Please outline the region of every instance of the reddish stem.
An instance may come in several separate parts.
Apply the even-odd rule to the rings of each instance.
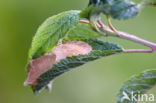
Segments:
[[[152,53],[153,51],[154,50],[150,50],[140,49],[127,49],[123,51],[126,53]]]
[[[110,28],[110,29],[106,26],[99,20],[96,22],[101,26],[99,27],[103,28],[103,30],[108,32],[112,34],[113,32],[114,34],[114,36],[122,38],[136,42],[142,44],[151,48],[151,50],[137,49],[132,49],[124,50],[125,53],[151,53],[156,51],[156,44],[140,38],[136,36],[123,32],[119,31],[116,30],[111,23],[111,22],[108,18],[109,22],[108,20],[108,24]],[[84,20],[80,20],[81,23],[85,23],[89,24],[89,21]],[[111,36],[113,35],[109,35],[109,34],[106,36]]]
[[[144,45],[149,47],[152,48],[153,51],[156,51],[156,44],[148,41],[140,38],[136,36],[123,32],[117,31],[119,32],[117,32],[120,37],[126,39],[137,42]]]
[[[111,32],[111,31],[108,27],[107,29],[107,25],[106,27],[100,20],[97,20],[97,22],[100,26],[102,28],[107,31]]]
[[[111,23],[111,21],[107,15],[107,19],[108,25],[112,31],[116,33],[117,31],[113,26]]]
[[[90,22],[86,20],[80,20],[80,23],[83,23],[90,24]]]
[[[108,17],[107,21],[108,19],[108,24],[110,28],[112,31],[113,32],[115,32],[119,37],[129,40],[142,44],[151,48],[151,50],[141,50],[139,49],[138,51],[134,50],[128,52],[147,52],[145,53],[149,52],[147,53],[155,52],[156,50],[156,44],[148,41],[140,38],[136,36],[123,32],[117,31],[113,26],[111,23],[110,19]],[[104,25],[102,22],[99,24],[103,24]]]

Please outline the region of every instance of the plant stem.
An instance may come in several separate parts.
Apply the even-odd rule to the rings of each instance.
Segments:
[[[106,31],[112,32],[111,31],[108,27],[107,29],[107,25],[106,27],[99,19],[97,22],[100,26],[102,28]]]
[[[153,43],[138,37],[124,32],[118,31],[115,29],[111,23],[111,22],[108,18],[108,24],[110,28],[110,29],[105,26],[99,19],[97,22],[104,31],[105,34],[107,31],[107,36],[112,36],[121,38],[136,42],[149,47],[151,48],[151,50],[137,49],[132,49],[124,50],[125,53],[151,53],[156,51],[156,43]],[[89,24],[89,21],[83,20],[80,21],[80,22]]]
[[[136,42],[142,44],[151,48],[152,48],[153,51],[156,51],[156,44],[143,39],[138,37],[124,32],[118,31],[115,29],[111,23],[110,19],[108,17],[108,24],[111,30],[115,32],[120,38],[122,38]]]
[[[129,40],[142,44],[151,48],[155,51],[156,51],[156,44],[148,41],[140,38],[136,36],[123,32],[117,31],[119,32],[117,32],[119,37]]]
[[[80,20],[80,23],[83,23],[90,24],[90,22],[86,20]]]
[[[113,32],[117,33],[117,31],[113,26],[111,23],[111,21],[107,15],[107,19],[108,25]]]
[[[127,49],[123,51],[125,52],[123,53],[152,53],[154,51],[150,50],[140,49]]]

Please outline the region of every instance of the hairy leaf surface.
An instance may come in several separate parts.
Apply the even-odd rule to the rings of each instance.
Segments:
[[[80,11],[72,10],[70,11],[64,12],[57,15],[51,17],[46,20],[39,28],[33,39],[31,48],[29,52],[29,60],[37,58],[48,52],[51,52],[54,46],[58,43],[60,39],[64,38],[67,33],[77,25],[79,21],[79,17],[78,15]]]

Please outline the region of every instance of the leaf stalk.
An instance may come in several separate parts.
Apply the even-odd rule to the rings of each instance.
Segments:
[[[143,39],[139,37],[135,36],[131,34],[125,33],[127,32],[122,32],[115,29],[111,23],[110,19],[109,18],[107,19],[109,28],[99,20],[96,22],[98,23],[100,27],[98,28],[102,28],[104,35],[105,36],[107,32],[107,36],[111,36],[120,38],[129,40],[135,42],[136,42],[143,45],[147,46],[151,48],[150,50],[142,49],[128,49],[126,50],[125,48],[124,52],[127,53],[152,53],[156,51],[156,43],[153,43],[149,41]],[[85,23],[90,24],[90,22],[86,20],[80,20],[81,23]]]

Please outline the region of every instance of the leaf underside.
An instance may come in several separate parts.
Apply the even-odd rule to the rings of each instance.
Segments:
[[[104,13],[105,15],[110,16],[115,19],[126,19],[135,17],[138,13],[140,9],[141,6],[136,4],[135,3],[128,0],[90,0],[89,7],[80,13],[81,16],[89,19],[92,17],[99,17],[100,13]]]
[[[53,66],[53,68],[47,72],[41,75],[37,81],[37,85],[34,87],[33,88],[34,92],[37,93],[42,89],[46,87],[50,82],[51,81],[58,76],[72,69],[73,68],[75,68],[84,64],[90,61],[96,60],[97,59],[101,57],[108,56],[113,54],[120,53],[122,52],[122,48],[117,45],[112,43],[106,42],[100,40],[94,39],[84,39],[80,40],[83,41],[87,43],[91,46],[93,50],[88,54],[86,55],[82,55],[70,57],[67,57],[67,58],[60,61],[60,62]]]
[[[29,56],[28,60],[35,59],[41,56],[46,53],[51,52],[54,46],[56,46],[60,39],[64,38],[67,33],[77,25],[79,21],[79,17],[78,15],[80,11],[75,10],[71,10],[71,11],[64,12],[57,15],[53,16],[49,18],[41,25],[37,31],[37,32],[34,37],[32,43],[32,45],[29,51]]]
[[[141,75],[134,76],[129,80],[126,82],[125,82],[120,91],[120,92],[117,97],[117,103],[137,103],[139,102],[125,99],[122,98],[124,97],[123,92],[125,92],[129,98],[133,98],[131,96],[132,91],[134,94],[134,95],[138,93],[139,92],[141,94],[145,94],[143,93],[149,92],[150,89],[154,88],[155,85],[156,87],[156,70],[152,70],[148,71],[144,71],[146,72],[139,74]],[[138,97],[137,98],[138,100]]]

